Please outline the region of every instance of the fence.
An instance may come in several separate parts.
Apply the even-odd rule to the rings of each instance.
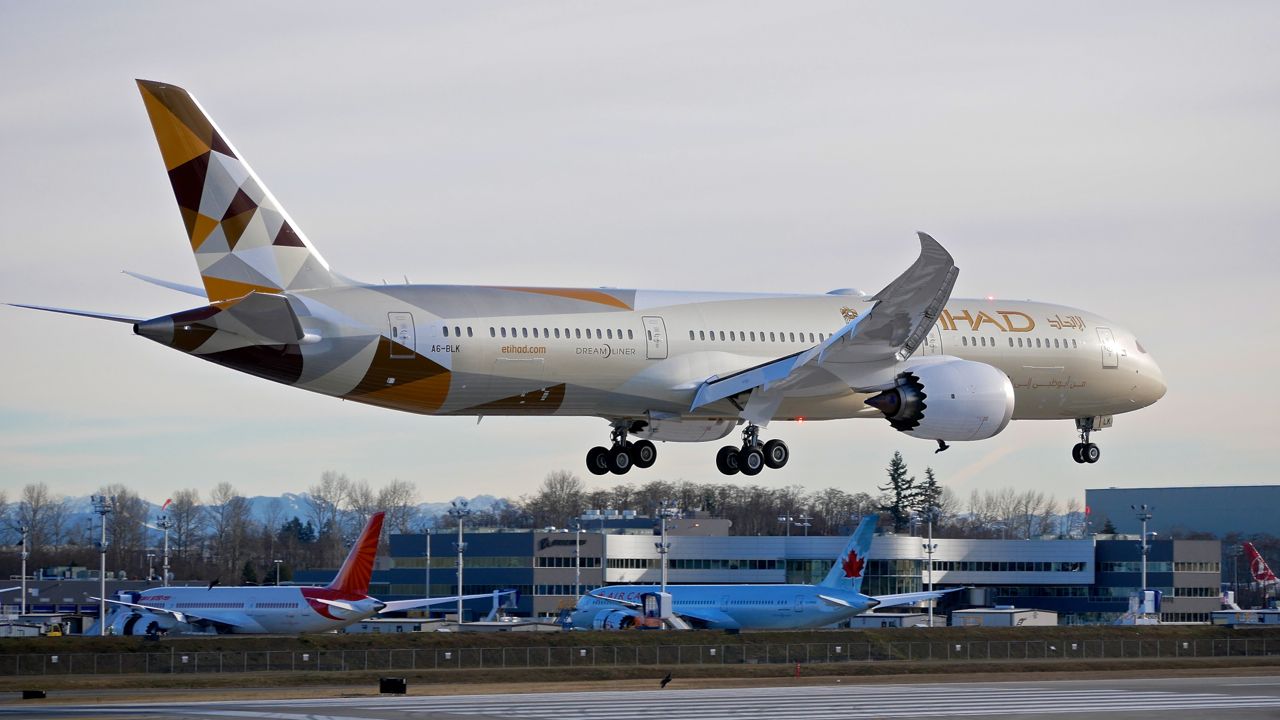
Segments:
[[[834,663],[891,661],[953,661],[1215,657],[1280,655],[1280,638],[1156,639],[1080,639],[1057,640],[929,641],[626,646],[580,646],[504,648],[394,649],[323,651],[254,651],[110,653],[15,654],[0,655],[0,676],[161,673],[166,674],[241,673],[304,671],[400,671],[434,669],[553,668],[674,665]]]

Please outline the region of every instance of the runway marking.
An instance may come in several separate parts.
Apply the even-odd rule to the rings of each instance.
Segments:
[[[271,720],[360,720],[396,713],[447,713],[476,716],[486,715],[532,720],[616,720],[620,706],[628,718],[672,720],[702,720],[712,717],[770,720],[815,720],[989,716],[1014,713],[1063,715],[1152,711],[1202,711],[1253,708],[1280,708],[1280,696],[1233,696],[1218,693],[1059,687],[1025,684],[989,684],[981,685],[933,684],[878,686],[855,685],[745,688],[741,689],[620,691],[468,696],[420,696],[192,703],[154,703],[114,706],[0,707],[0,716],[44,714],[47,718],[75,712],[108,715],[198,716],[228,718],[267,718]]]

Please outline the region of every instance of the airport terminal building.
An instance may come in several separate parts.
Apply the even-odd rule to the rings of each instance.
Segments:
[[[1045,540],[935,539],[931,579],[937,587],[964,586],[971,589],[949,595],[940,610],[1003,605],[1056,611],[1062,624],[1111,623],[1128,610],[1128,597],[1141,586],[1141,552],[1137,535]],[[519,590],[516,615],[546,617],[572,605],[580,594],[605,585],[660,582],[661,562],[651,520],[636,517],[631,527],[587,531],[495,530],[464,533],[464,594],[483,593],[504,587]],[[681,534],[669,532],[669,584],[816,583],[822,580],[848,542],[844,536],[732,536],[725,534]],[[1166,622],[1209,622],[1211,612],[1221,607],[1220,543],[1215,540],[1155,540],[1148,555],[1148,587],[1163,591],[1162,620]],[[456,532],[441,531],[427,535],[391,535],[389,567],[375,571],[371,595],[387,599],[457,594]],[[872,596],[926,590],[930,574],[926,542],[919,536],[885,534],[873,540],[863,592]],[[465,605],[466,620],[484,616],[493,607],[490,600],[474,600]],[[297,582],[326,582],[333,571],[300,573]],[[438,607],[436,615],[454,612],[451,605]],[[430,573],[427,569],[427,538],[431,546]]]

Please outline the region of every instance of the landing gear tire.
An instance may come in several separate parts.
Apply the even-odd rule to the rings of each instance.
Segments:
[[[607,451],[607,458],[608,470],[614,474],[619,475],[627,474],[633,465],[632,457],[627,446],[619,444],[614,446]]]
[[[740,469],[739,462],[739,449],[733,446],[723,446],[718,452],[716,458],[716,465],[720,472],[725,475],[733,475],[738,473]]]
[[[633,462],[637,468],[644,469],[651,467],[656,461],[656,446],[650,440],[640,440],[633,444],[630,449]]]
[[[789,449],[783,440],[773,439],[764,444],[763,451],[764,462],[770,469],[779,469],[785,466],[789,459]]]
[[[601,446],[597,446],[590,449],[586,456],[586,464],[589,471],[595,475],[606,475],[610,470],[608,463],[608,458],[609,450]]]
[[[1090,436],[1094,429],[1094,418],[1083,418],[1075,420],[1080,437],[1080,441],[1072,448],[1072,458],[1078,463],[1096,463],[1100,458],[1100,450],[1097,445],[1090,441]]]
[[[765,465],[765,456],[762,450],[756,446],[742,448],[738,455],[738,463],[740,471],[747,476],[753,476],[759,474],[763,469]]]

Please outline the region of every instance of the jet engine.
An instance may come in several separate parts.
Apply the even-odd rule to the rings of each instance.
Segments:
[[[1015,405],[1014,390],[1008,377],[1000,370],[984,363],[949,358],[939,362],[925,363],[907,366],[896,376],[893,386],[866,400],[867,404],[881,411],[894,429],[919,438],[946,441],[964,441],[990,438],[1003,430],[1012,417]]]
[[[628,610],[617,609],[615,610],[604,610],[600,612],[593,618],[592,627],[597,630],[615,630],[631,628],[635,625],[639,614]]]

